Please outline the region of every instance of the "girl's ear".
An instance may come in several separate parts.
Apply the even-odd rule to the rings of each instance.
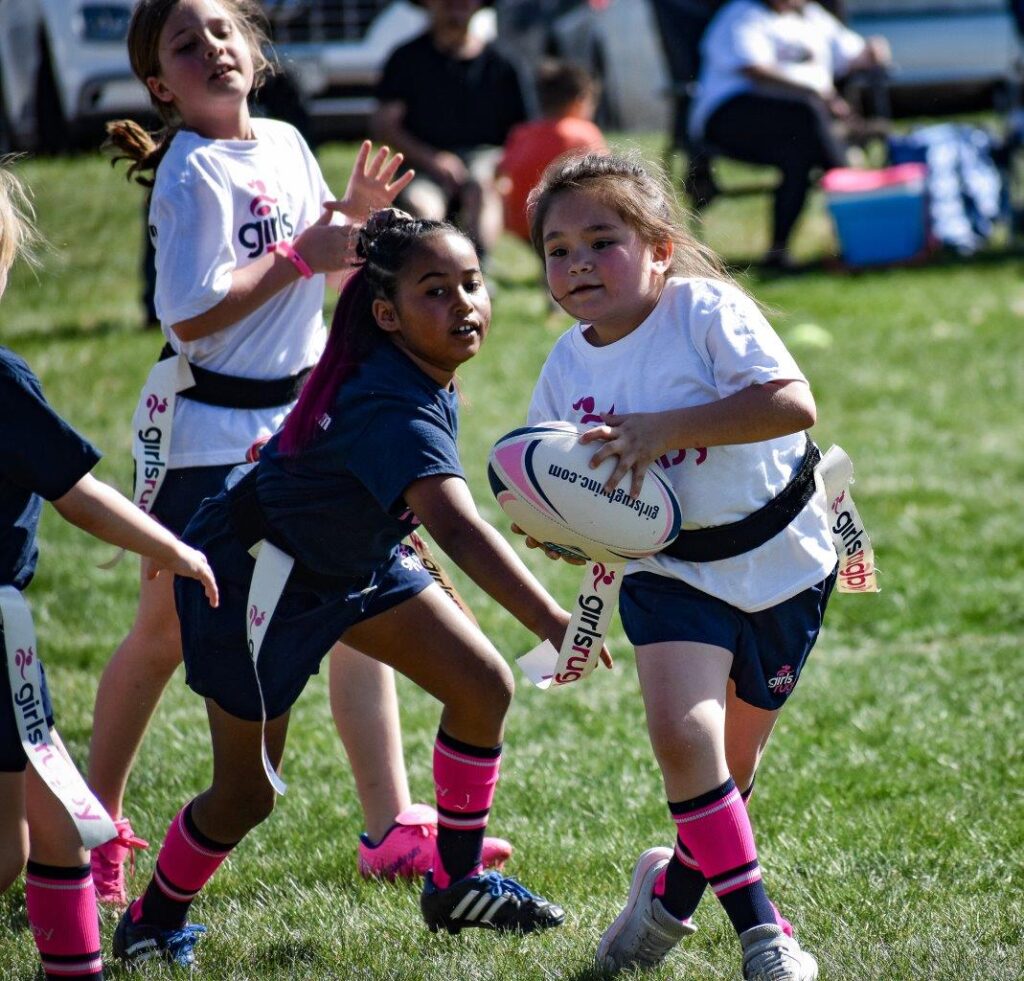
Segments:
[[[156,76],[151,76],[146,78],[146,85],[151,94],[159,101],[169,104],[173,102],[174,96],[168,87]]]
[[[398,332],[399,328],[397,312],[392,302],[381,298],[375,298],[372,303],[372,314],[380,329],[386,332],[393,333]]]
[[[652,246],[652,265],[655,270],[662,274],[667,273],[671,265],[674,252],[674,244],[671,239],[664,242]]]

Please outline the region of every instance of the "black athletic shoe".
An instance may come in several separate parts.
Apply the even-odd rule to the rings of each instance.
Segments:
[[[433,933],[442,928],[454,935],[464,928],[471,927],[526,933],[560,926],[566,917],[562,908],[530,892],[514,879],[495,872],[468,877],[453,883],[446,889],[438,889],[434,884],[432,872],[427,872],[421,896],[421,909],[427,925]]]
[[[178,929],[168,929],[132,922],[130,907],[124,911],[113,936],[113,956],[131,965],[154,959],[159,959],[180,967],[193,967],[195,963],[194,948],[201,935],[207,931],[204,925],[186,924]]]

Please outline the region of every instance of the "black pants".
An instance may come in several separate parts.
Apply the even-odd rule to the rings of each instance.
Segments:
[[[774,166],[781,170],[782,176],[774,197],[772,248],[785,247],[806,200],[813,171],[845,165],[845,148],[832,131],[831,118],[823,101],[813,95],[744,93],[727,101],[712,113],[705,126],[705,135],[708,142],[732,158],[751,163]]]

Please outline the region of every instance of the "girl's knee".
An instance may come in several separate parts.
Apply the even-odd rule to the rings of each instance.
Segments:
[[[684,777],[697,774],[717,764],[724,756],[721,736],[714,724],[714,720],[703,717],[699,712],[686,715],[649,720],[649,732],[653,750],[663,774]]]
[[[447,723],[455,727],[450,734],[473,744],[488,745],[499,735],[514,693],[514,682],[511,669],[497,653],[477,665],[472,673],[467,672],[446,700]]]
[[[249,787],[236,797],[239,816],[242,821],[248,819],[249,823],[247,830],[253,828],[267,820],[273,812],[276,804],[276,793],[265,779],[261,782],[266,786]]]
[[[485,697],[488,703],[501,713],[502,718],[506,714],[513,698],[515,689],[514,678],[510,667],[499,655],[488,660],[483,678],[486,689]]]
[[[273,812],[276,801],[276,794],[264,775],[250,781],[234,783],[228,786],[214,786],[207,794],[199,815],[193,814],[201,831],[214,840],[226,843],[236,842],[269,818]]]

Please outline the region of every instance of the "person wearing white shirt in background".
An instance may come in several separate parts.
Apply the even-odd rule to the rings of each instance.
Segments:
[[[783,268],[790,266],[789,239],[806,199],[812,172],[846,165],[846,146],[835,130],[834,121],[850,119],[855,113],[834,87],[837,79],[859,70],[886,66],[892,56],[884,38],[862,38],[817,4],[806,0],[733,0],[716,14],[703,38],[699,87],[688,121],[690,136],[736,159],[777,167],[783,172],[774,196],[771,244],[765,262]]]

